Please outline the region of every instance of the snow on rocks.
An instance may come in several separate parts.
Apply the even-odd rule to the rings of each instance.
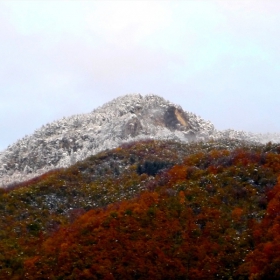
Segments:
[[[76,115],[47,124],[36,130],[32,135],[24,137],[0,153],[0,186],[4,187],[8,184],[32,178],[54,168],[66,167],[89,156],[104,150],[116,147],[126,142],[144,139],[167,139],[185,142],[221,138],[232,138],[262,142],[273,141],[280,141],[280,135],[261,135],[231,130],[217,131],[212,123],[204,120],[195,114],[185,111],[179,106],[171,103],[156,95],[129,94],[119,97],[87,114]]]

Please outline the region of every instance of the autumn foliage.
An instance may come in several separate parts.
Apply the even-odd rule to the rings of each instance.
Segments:
[[[187,145],[170,142],[148,141],[125,146],[92,157],[68,169],[58,170],[33,181],[5,190],[1,190],[0,197],[1,224],[0,237],[0,279],[280,279],[280,179],[278,179],[280,168],[280,157],[277,146],[242,146],[225,148],[222,144],[215,142]]]

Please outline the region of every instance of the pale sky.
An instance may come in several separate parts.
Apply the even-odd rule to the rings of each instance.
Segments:
[[[87,113],[118,96],[131,93],[156,94],[174,103],[181,105],[184,110],[192,112],[213,123],[217,129],[225,129],[229,128],[254,132],[280,132],[280,0],[235,0],[143,1],[139,0],[115,1],[15,1],[7,0],[0,3],[0,151],[45,124],[61,118],[81,113]]]

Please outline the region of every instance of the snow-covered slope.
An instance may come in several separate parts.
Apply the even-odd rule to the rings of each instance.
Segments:
[[[66,167],[74,163],[100,151],[116,147],[125,142],[149,138],[156,139],[171,139],[185,142],[201,140],[214,139],[225,137],[236,138],[244,140],[248,140],[261,141],[263,136],[248,133],[229,130],[222,132],[216,130],[211,122],[205,120],[192,113],[183,111],[181,107],[171,103],[158,96],[154,95],[143,96],[139,94],[131,94],[117,98],[87,114],[77,115],[62,119],[46,125],[37,130],[33,134],[22,139],[10,146],[0,154],[0,186],[4,186],[11,183],[28,179],[55,168]]]

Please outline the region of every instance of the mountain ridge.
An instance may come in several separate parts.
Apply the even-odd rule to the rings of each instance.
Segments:
[[[159,96],[151,94],[143,96],[139,94],[128,94],[118,97],[86,114],[75,115],[52,122],[43,126],[32,134],[21,139],[0,153],[0,187],[15,182],[19,182],[39,175],[56,168],[66,167],[101,151],[114,148],[124,143],[146,139],[171,140],[183,142],[213,140],[223,138],[230,138],[248,141],[259,142],[271,141],[268,135],[266,140],[263,135],[232,130],[218,131],[210,121],[206,121],[195,114],[183,110],[181,106],[172,103]]]

